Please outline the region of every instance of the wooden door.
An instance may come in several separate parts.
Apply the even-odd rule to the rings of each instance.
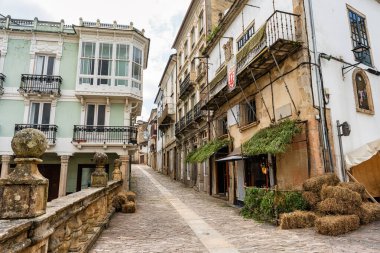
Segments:
[[[39,164],[38,167],[39,170],[42,175],[49,180],[48,195],[48,201],[58,198],[59,189],[60,173],[60,164]]]

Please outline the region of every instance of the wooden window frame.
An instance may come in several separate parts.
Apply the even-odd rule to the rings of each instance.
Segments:
[[[356,111],[359,112],[367,114],[373,115],[375,114],[373,101],[372,94],[371,86],[370,81],[366,73],[363,69],[358,68],[353,71],[352,78],[354,93],[356,107]],[[366,84],[367,93],[368,99],[369,110],[361,108],[360,109],[359,102],[357,91],[356,75],[359,74],[363,77]]]

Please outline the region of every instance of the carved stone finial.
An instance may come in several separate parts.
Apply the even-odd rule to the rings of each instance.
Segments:
[[[12,149],[18,158],[38,158],[42,156],[48,147],[48,143],[46,138],[44,134],[40,130],[28,128],[17,132],[14,136],[12,140],[11,145]]]
[[[232,39],[229,39],[227,43],[223,45],[224,52],[225,56],[225,59],[227,62],[231,60],[233,52],[232,54],[232,48],[233,42],[232,44]]]
[[[96,152],[93,158],[93,159],[95,162],[97,166],[104,166],[108,161],[108,156],[104,153]]]
[[[114,170],[112,176],[112,180],[117,181],[121,181],[122,179],[122,173],[120,169],[121,164],[122,164],[120,159],[115,159],[114,162]]]
[[[108,156],[104,153],[102,153],[96,152],[93,158],[96,164],[96,170],[92,173],[91,178],[91,187],[107,187],[108,175],[105,171],[105,165],[108,161]]]

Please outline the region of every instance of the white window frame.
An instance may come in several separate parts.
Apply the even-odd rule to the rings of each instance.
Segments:
[[[94,105],[94,124],[90,126],[108,126],[107,113],[107,106],[106,104],[98,103],[94,103],[88,102],[90,103],[86,103],[86,107],[84,121],[84,125],[87,125],[88,110],[88,106],[90,105]],[[99,106],[105,106],[104,124],[105,125],[98,125],[98,118]]]
[[[26,108],[28,112],[27,120],[27,124],[33,124],[42,125],[43,110],[44,104],[50,104],[50,108],[49,121],[49,125],[51,124],[53,117],[52,118],[53,110],[53,103],[50,101],[40,101],[32,100],[34,101],[30,101],[29,106],[30,107]],[[39,113],[37,123],[35,123],[31,122],[33,104],[39,104]]]
[[[54,75],[55,71],[56,59],[56,55],[48,54],[44,54],[36,53],[35,57],[34,62],[33,74],[37,75],[47,75],[47,71],[49,62],[49,58],[54,58],[53,64],[52,75]],[[44,64],[42,72],[42,74],[41,73],[37,73],[37,62],[39,58],[40,57],[44,57]]]

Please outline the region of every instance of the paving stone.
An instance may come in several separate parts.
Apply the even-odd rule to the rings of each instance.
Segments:
[[[239,209],[228,205],[225,201],[195,191],[191,188],[186,188],[182,183],[174,181],[169,178],[154,171],[146,166],[132,165],[132,190],[137,191],[137,202],[136,213],[130,214],[117,213],[112,219],[109,228],[103,232],[99,239],[90,252],[94,253],[109,252],[209,252],[185,220],[171,204],[168,200],[144,173],[142,169],[167,189],[172,196],[180,200],[204,222],[221,235],[227,243],[231,244],[241,252],[338,252],[377,252],[380,247],[380,221],[362,227],[358,230],[341,236],[330,237],[317,234],[314,229],[281,230],[274,226],[245,219],[239,215]]]

